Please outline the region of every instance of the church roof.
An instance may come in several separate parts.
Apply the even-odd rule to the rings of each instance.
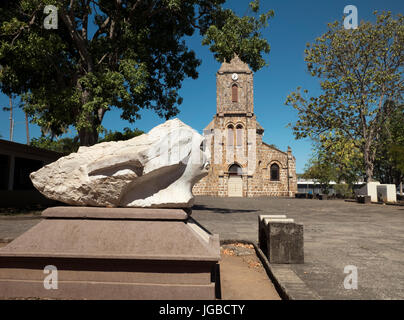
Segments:
[[[214,129],[214,120],[213,120],[203,129],[206,130],[210,130]]]
[[[262,144],[268,147],[277,151],[286,155],[287,155],[287,152],[285,152],[281,150],[280,150],[274,146],[266,143],[264,142],[262,142]]]
[[[241,60],[236,54],[235,56],[229,63],[225,61],[226,62],[223,62],[218,72],[243,72],[250,73],[252,72],[248,65],[242,61]]]

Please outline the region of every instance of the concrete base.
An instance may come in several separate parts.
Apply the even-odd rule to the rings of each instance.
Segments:
[[[304,246],[303,225],[295,223],[293,219],[287,219],[286,215],[260,215],[258,217],[259,247],[266,255],[271,263],[278,264],[297,264],[304,263]]]
[[[357,196],[357,202],[362,204],[366,204],[371,203],[371,196],[368,196],[361,195]]]
[[[303,225],[297,223],[286,221],[275,221],[268,224],[268,243],[267,241],[268,257],[270,263],[279,264],[300,264],[304,263],[304,248]]]
[[[356,191],[356,195],[358,196],[359,195],[370,196],[371,198],[371,202],[376,202],[378,201],[377,196],[377,186],[381,184],[378,182],[369,182]]]
[[[219,271],[220,249],[219,238],[202,229],[185,211],[177,209],[100,208],[78,207],[56,207],[47,209],[42,213],[44,220],[0,250],[0,298],[22,298],[91,299],[213,299],[220,297]],[[58,289],[45,289],[44,280],[49,275],[44,273],[44,268],[49,265],[56,266],[58,274]]]
[[[393,184],[383,184],[377,186],[377,195],[378,201],[386,202],[390,202],[394,203],[397,202],[396,186]]]

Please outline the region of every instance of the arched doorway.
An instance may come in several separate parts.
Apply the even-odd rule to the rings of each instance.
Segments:
[[[243,189],[242,172],[242,168],[237,164],[232,164],[229,168],[228,189],[228,196],[231,197],[242,197],[243,195]]]

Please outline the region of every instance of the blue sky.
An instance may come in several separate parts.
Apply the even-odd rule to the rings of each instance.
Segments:
[[[296,121],[297,115],[293,108],[284,105],[287,95],[299,86],[306,88],[313,95],[319,94],[319,80],[310,76],[306,70],[304,59],[305,44],[312,41],[327,30],[327,23],[342,19],[343,10],[346,5],[355,5],[358,10],[359,20],[367,20],[374,21],[373,10],[390,10],[393,14],[404,13],[404,1],[398,0],[362,0],[358,1],[350,0],[346,1],[338,0],[307,0],[303,1],[293,0],[261,0],[262,11],[273,9],[275,13],[263,35],[269,42],[271,46],[271,53],[265,57],[270,65],[255,73],[254,80],[254,109],[258,121],[265,128],[264,141],[275,145],[282,150],[286,150],[290,145],[297,161],[297,172],[302,172],[311,154],[311,142],[307,140],[295,140],[291,128],[286,127],[288,123]],[[203,62],[199,69],[199,79],[186,79],[179,94],[185,99],[180,107],[179,119],[201,132],[206,125],[210,122],[216,111],[216,84],[215,75],[220,66],[215,60],[207,47],[201,45],[201,39],[198,34],[189,39],[188,44]],[[121,131],[124,127],[137,128],[147,131],[164,121],[151,111],[145,110],[141,112],[142,118],[132,124],[119,118],[121,112],[117,109],[113,109],[105,115],[103,124],[107,129]],[[14,113],[14,142],[26,143],[24,113],[17,108]],[[0,134],[2,139],[9,139],[9,112],[0,111]],[[233,9],[240,14],[244,14],[250,0],[228,0],[225,6]],[[40,130],[38,126],[29,124],[31,138],[40,136]],[[0,107],[9,105],[8,97],[0,93]],[[67,136],[75,136],[74,128]],[[19,99],[14,99],[16,105]]]

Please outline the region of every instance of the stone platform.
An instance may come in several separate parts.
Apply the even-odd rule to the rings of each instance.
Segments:
[[[0,250],[0,298],[21,298],[92,299],[213,299],[220,296],[219,269],[220,251],[219,238],[205,230],[182,209],[90,208],[92,207],[55,207],[44,210],[42,221]],[[56,266],[58,273],[58,289],[45,289],[44,282],[45,277],[44,268],[49,265]]]

